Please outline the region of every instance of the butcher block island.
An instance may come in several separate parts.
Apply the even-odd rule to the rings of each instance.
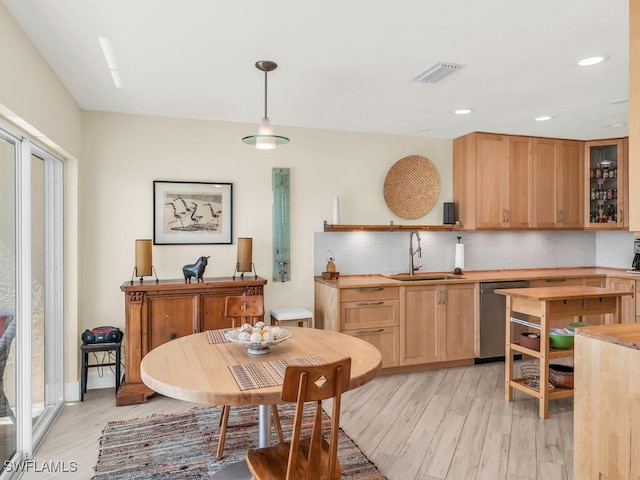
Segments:
[[[640,478],[640,324],[623,324],[580,328],[576,330],[575,348],[574,435],[574,478],[585,480],[616,479],[627,480]]]

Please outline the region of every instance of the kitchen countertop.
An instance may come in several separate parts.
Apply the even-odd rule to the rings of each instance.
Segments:
[[[541,280],[555,277],[562,278],[597,276],[612,276],[633,279],[640,279],[640,274],[631,274],[625,269],[602,267],[575,267],[569,268],[521,269],[464,271],[462,275],[454,275],[450,272],[418,272],[417,275],[423,274],[440,274],[448,276],[447,280],[418,280],[406,281],[389,278],[386,274],[348,275],[341,276],[336,280],[326,280],[321,277],[315,277],[315,281],[337,288],[349,288],[381,286],[415,285],[437,283],[466,283],[489,282],[516,280]]]
[[[622,324],[606,325],[576,328],[576,335],[579,335],[596,339],[606,342],[620,345],[624,347],[640,350],[640,325],[635,323]]]

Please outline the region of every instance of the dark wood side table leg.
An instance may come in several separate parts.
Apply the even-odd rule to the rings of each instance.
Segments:
[[[115,350],[115,360],[116,364],[115,369],[116,378],[115,383],[115,388],[116,396],[119,389],[121,378],[121,344],[117,344],[117,346]]]
[[[84,401],[84,396],[86,392],[88,364],[88,353],[86,350],[82,350],[82,362],[81,385],[81,401]]]

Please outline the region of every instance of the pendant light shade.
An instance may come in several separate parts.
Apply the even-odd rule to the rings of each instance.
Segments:
[[[271,61],[263,60],[255,63],[255,67],[264,72],[265,77],[264,100],[264,117],[260,123],[258,134],[246,136],[241,140],[245,143],[254,145],[259,149],[272,149],[276,148],[276,145],[284,144],[290,142],[289,138],[282,136],[274,135],[272,126],[267,114],[267,75],[269,71],[273,71],[277,68],[277,64]]]

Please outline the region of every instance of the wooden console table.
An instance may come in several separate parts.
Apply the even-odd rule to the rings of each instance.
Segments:
[[[203,331],[231,327],[231,320],[224,317],[224,307],[225,297],[231,295],[262,295],[267,279],[250,277],[244,279],[228,277],[206,279],[200,283],[186,283],[182,280],[162,280],[158,283],[126,282],[120,286],[125,295],[125,328],[124,333],[125,355],[125,376],[116,397],[116,406],[144,403],[154,392],[142,382],[140,375],[140,363],[143,357],[154,348],[171,340]]]
[[[548,418],[548,400],[573,396],[573,389],[555,388],[549,391],[549,359],[573,356],[573,348],[561,350],[552,349],[549,345],[549,333],[551,326],[565,327],[564,323],[560,325],[554,324],[554,320],[576,317],[581,318],[588,315],[614,313],[614,323],[620,323],[621,297],[633,293],[629,291],[616,290],[599,287],[578,285],[570,286],[506,289],[496,290],[496,293],[506,295],[506,321],[505,400],[512,401],[515,388],[539,399],[539,418]],[[530,320],[526,325],[540,331],[540,351],[534,350],[522,346],[512,338],[513,312],[529,315]],[[524,384],[524,378],[514,378],[513,352],[526,354],[539,360],[539,390]],[[518,323],[524,322],[513,319]]]

